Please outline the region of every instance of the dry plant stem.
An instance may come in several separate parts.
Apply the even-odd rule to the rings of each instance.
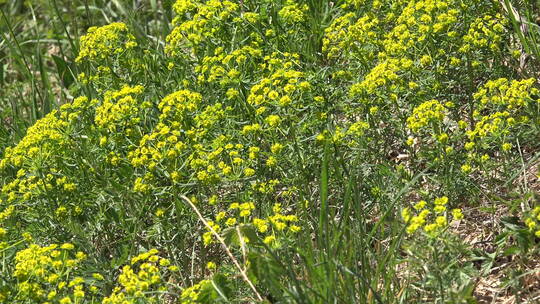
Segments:
[[[240,265],[227,246],[222,238],[204,218],[195,205],[184,195],[180,195],[181,198],[188,203],[195,212],[199,218],[203,223],[212,233],[220,243],[224,249],[226,253],[230,258],[234,264],[237,269],[239,270],[242,277],[246,282],[255,294],[258,300],[262,302],[264,300],[248,277],[244,270]]]
[[[239,226],[236,226],[236,231],[240,241],[242,252],[242,254],[244,265],[246,265],[246,249],[245,242],[239,228]]]

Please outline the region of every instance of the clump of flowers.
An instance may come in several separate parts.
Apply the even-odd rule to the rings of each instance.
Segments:
[[[55,155],[66,143],[66,136],[63,130],[67,127],[68,123],[58,117],[57,111],[53,111],[38,121],[31,127],[27,131],[27,135],[14,147],[9,147],[5,150],[3,159],[0,163],[0,168],[4,168],[9,165],[17,167],[22,165],[24,161],[31,161],[39,154],[44,154]]]
[[[536,236],[536,237],[540,238],[540,206],[536,206],[525,218],[525,224],[530,232]]]
[[[412,234],[422,228],[427,235],[431,237],[436,237],[443,231],[444,231],[448,224],[448,220],[459,220],[463,219],[463,215],[461,209],[452,209],[451,211],[447,210],[448,198],[444,196],[436,198],[433,202],[429,204],[426,201],[422,200],[413,204],[412,208],[408,207],[404,208],[401,213],[402,218],[407,225],[406,230],[408,234]]]
[[[361,56],[365,56],[367,60],[372,57],[376,45],[379,41],[378,38],[379,34],[375,29],[379,22],[378,18],[370,15],[366,15],[353,22],[355,15],[354,13],[350,13],[335,19],[331,25],[325,29],[325,35],[323,39],[323,43],[322,50],[328,58],[336,59],[343,54],[347,54],[348,51]]]
[[[158,256],[158,250],[153,249],[131,259],[131,265],[126,265],[122,268],[121,273],[118,277],[118,286],[115,287],[111,295],[103,299],[103,304],[117,304],[137,302],[143,301],[145,303],[161,303],[160,297],[156,295],[155,291],[166,292],[167,288],[165,278],[169,272],[173,272],[178,270],[177,266],[171,265],[170,260]]]
[[[503,33],[507,24],[507,19],[500,14],[494,15],[485,15],[474,20],[471,24],[467,34],[463,38],[464,43],[458,51],[465,53],[475,49],[488,48],[493,51],[500,50],[500,45],[503,38]]]
[[[209,224],[216,233],[220,233],[227,228],[250,224],[254,226],[255,230],[266,244],[276,247],[280,247],[280,239],[301,231],[301,227],[297,225],[298,217],[293,214],[285,214],[281,204],[275,204],[272,209],[273,213],[266,218],[262,218],[254,216],[256,210],[253,202],[248,202],[242,203],[234,202],[229,205],[228,210],[219,212],[215,218],[215,221],[209,221]],[[203,234],[204,245],[208,245],[214,243],[212,231],[208,231]],[[244,242],[249,242],[249,238],[245,237]]]
[[[116,22],[100,27],[92,27],[87,30],[87,35],[82,36],[80,39],[80,50],[76,61],[80,62],[84,61],[93,63],[102,64],[111,57],[116,57],[129,50],[137,46],[137,43],[134,36],[130,32],[126,24],[120,22]]]
[[[208,290],[211,286],[211,281],[209,280],[201,280],[201,281],[194,285],[183,290],[180,297],[180,303],[183,304],[195,304],[200,303],[201,293],[203,293]]]
[[[518,138],[525,129],[523,126],[533,123],[529,114],[531,109],[538,106],[540,98],[538,89],[534,87],[537,80],[533,78],[522,80],[513,80],[511,81],[506,78],[500,78],[486,82],[473,96],[476,105],[473,115],[475,122],[471,128],[465,131],[465,133],[469,141],[464,145],[465,150],[470,151],[469,155],[474,158],[474,155],[480,155],[480,162],[484,162],[489,159],[484,153],[490,149],[500,151],[507,153],[512,149],[512,141]],[[464,172],[470,171],[470,165],[466,164]],[[458,122],[462,127],[466,127],[466,123],[462,121]]]
[[[87,85],[90,84],[99,92],[116,87],[115,81],[119,78],[129,78],[144,70],[145,66],[142,53],[134,36],[126,24],[120,22],[116,22],[100,27],[92,27],[88,29],[87,34],[81,37],[80,48],[76,61],[83,70],[78,76],[80,83]]]
[[[0,162],[0,168],[5,174],[4,184],[2,188],[2,199],[9,203],[8,208],[12,205],[18,205],[17,211],[24,212],[37,209],[46,210],[57,204],[28,203],[32,200],[40,198],[51,199],[52,195],[62,201],[61,197],[72,196],[77,188],[77,178],[73,176],[67,176],[58,170],[61,160],[70,157],[69,146],[80,138],[72,134],[83,124],[88,123],[88,109],[94,106],[97,102],[86,97],[77,97],[71,103],[63,105],[59,110],[55,110],[45,116],[28,129],[26,134],[16,146],[7,148],[4,152],[4,157]],[[43,166],[50,168],[46,174],[38,174]],[[82,210],[77,206],[73,213],[80,214]],[[24,218],[30,220],[29,215]],[[66,215],[69,210],[65,209]]]
[[[535,86],[538,81],[534,78],[519,80],[510,80],[506,78],[500,78],[487,81],[482,87],[481,86],[473,96],[474,100],[479,102],[478,110],[482,110],[488,107],[494,107],[501,108],[514,113],[531,105],[538,104],[540,101],[539,90]]]
[[[445,36],[449,29],[458,22],[458,17],[461,11],[453,7],[457,4],[452,0],[435,2],[430,0],[423,1],[405,2],[407,4],[401,11],[392,29],[386,36],[384,42],[384,47],[387,54],[394,56],[398,56],[407,55],[409,51],[420,45],[429,42],[427,38],[429,35],[438,36]]]
[[[92,100],[83,96],[74,99],[72,103],[63,105],[60,110],[54,110],[38,121],[27,130],[26,134],[23,138],[16,146],[6,148],[4,155],[0,163],[0,170],[9,166],[15,167],[19,167],[26,163],[31,163],[38,159],[45,160],[56,157],[63,154],[64,149],[69,141],[68,131],[70,130],[70,126],[74,126],[85,112],[89,108],[96,104],[97,100]]]
[[[219,83],[220,86],[224,87],[241,83],[242,79],[252,72],[251,69],[256,68],[255,63],[262,59],[262,51],[256,41],[237,49],[230,52],[226,52],[223,47],[216,48],[213,56],[205,56],[202,60],[202,64],[195,67],[195,71],[200,74],[198,77],[198,82],[203,83]],[[238,96],[238,90],[230,87],[226,94],[228,99],[232,99]]]
[[[152,132],[143,135],[139,142],[139,146],[128,153],[128,158],[134,167],[139,167],[143,166],[153,170],[163,159],[173,160],[185,150],[185,143],[188,139],[184,137],[183,132],[189,125],[189,115],[198,109],[202,99],[201,94],[187,90],[180,90],[165,96],[158,106],[159,111],[160,109],[159,121]],[[195,136],[195,130],[192,130],[188,133]],[[174,168],[167,168],[170,170],[174,173]],[[176,177],[172,179],[178,181]],[[215,105],[219,108],[221,106]]]
[[[287,0],[285,5],[278,13],[279,16],[285,23],[290,24],[300,23],[300,22],[304,21],[304,14],[308,11],[308,7],[306,4],[300,5],[293,0]]]
[[[12,276],[17,279],[17,284],[15,288],[7,297],[15,301],[33,301],[43,303],[79,303],[83,302],[87,294],[96,294],[99,290],[94,284],[96,278],[82,278],[80,270],[82,264],[86,259],[86,254],[80,251],[74,251],[74,245],[68,243],[60,245],[54,244],[47,246],[42,246],[35,244],[31,244],[25,249],[18,251],[15,256],[15,266]],[[97,278],[102,275],[96,274]]]
[[[380,63],[376,66],[366,75],[364,80],[358,83],[354,84],[350,87],[350,96],[359,96],[373,94],[378,89],[382,87],[390,86],[394,87],[395,84],[400,82],[399,73],[404,66],[408,67],[413,63],[407,60],[402,61],[398,59],[389,59]]]
[[[442,123],[447,111],[445,106],[436,100],[431,100],[423,103],[417,107],[415,107],[411,116],[407,120],[407,124],[408,128],[414,132],[418,132],[422,128],[427,126],[431,124],[438,124]]]
[[[96,108],[95,122],[98,127],[104,131],[105,136],[109,134],[114,135],[119,133],[117,132],[125,133],[129,136],[135,130],[131,129],[141,121],[140,113],[145,107],[148,108],[151,104],[147,102],[143,102],[137,99],[143,92],[143,86],[136,86],[132,87],[125,85],[120,90],[114,91],[106,91],[104,95],[104,100],[102,104]]]
[[[197,1],[178,1],[173,7],[178,14],[173,20],[174,27],[170,34],[166,37],[167,45],[165,51],[171,56],[178,56],[185,55],[186,48],[196,53],[200,50],[204,50],[205,45],[213,38],[217,40],[224,38],[228,35],[226,25],[238,20],[234,19],[238,14],[240,6],[236,3],[231,1],[217,1],[216,0],[203,2]],[[187,16],[188,11],[192,13]]]

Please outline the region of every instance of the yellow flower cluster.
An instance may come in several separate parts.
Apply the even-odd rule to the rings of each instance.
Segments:
[[[0,223],[3,227],[1,227],[0,228],[0,241],[0,248],[5,248],[8,246],[8,242],[7,242],[3,240],[7,233],[7,230],[4,228],[4,226],[9,229],[9,226],[4,223],[6,221],[11,217],[14,212],[15,208],[15,206],[14,205],[10,205],[0,212]]]
[[[478,151],[469,153],[469,158],[473,158],[481,149],[496,145],[504,152],[508,152],[512,148],[512,144],[508,142],[508,138],[514,135],[516,130],[520,127],[530,122],[529,114],[526,110],[529,105],[540,104],[540,100],[538,96],[539,90],[533,86],[536,84],[536,79],[532,78],[520,81],[516,80],[511,81],[505,78],[498,79],[489,81],[477,90],[473,97],[475,104],[475,109],[472,115],[476,121],[471,129],[465,132],[469,142],[465,144],[465,149],[469,151]],[[466,164],[462,169],[465,173],[470,172],[472,168],[470,164]],[[484,154],[481,158],[481,161],[489,160],[490,157]],[[460,125],[466,126],[466,122],[460,122]]]
[[[509,129],[508,131],[505,127],[509,118],[511,122],[516,120],[510,119],[510,112],[504,111],[478,117],[479,121],[474,125],[474,129],[467,131],[467,135],[470,140],[478,139],[482,140],[489,136],[493,136],[499,134],[508,134]]]
[[[12,299],[17,302],[26,302],[50,304],[55,303],[67,304],[76,303],[84,303],[91,298],[91,303],[96,303],[101,291],[98,282],[103,281],[104,277],[98,273],[93,273],[91,278],[84,278],[78,275],[81,271],[83,262],[88,258],[82,251],[75,252],[75,245],[68,243],[60,245],[54,244],[48,246],[30,245],[25,249],[18,251],[15,257],[15,267],[12,274],[17,281],[16,288],[12,291],[0,295],[4,299]],[[108,297],[103,298],[102,304],[120,304],[140,302],[149,303],[161,303],[160,297],[156,296],[156,292],[163,292],[168,290],[164,280],[170,273],[178,271],[178,267],[171,264],[169,260],[158,256],[156,248],[131,258],[131,265],[124,266],[118,278],[118,285]]]
[[[140,111],[146,107],[150,107],[152,105],[148,102],[142,102],[135,98],[143,93],[144,88],[141,85],[132,87],[126,85],[117,91],[105,91],[104,100],[102,104],[96,108],[95,121],[96,125],[103,130],[105,134],[128,136],[135,130],[131,129],[140,122]]]
[[[167,288],[163,280],[166,272],[173,271],[178,271],[177,267],[171,264],[169,260],[158,256],[158,250],[153,249],[131,259],[131,265],[125,265],[122,269],[121,273],[117,279],[119,286],[115,287],[111,295],[103,299],[102,304],[113,304],[136,303],[140,302],[149,303],[161,303],[159,296],[156,296],[156,291],[167,292]]]
[[[67,144],[68,138],[66,132],[70,125],[74,124],[84,111],[89,107],[96,104],[97,100],[90,100],[86,97],[77,97],[72,103],[63,105],[59,111],[54,110],[38,121],[28,129],[24,138],[14,147],[9,147],[5,150],[3,159],[0,162],[0,170],[9,166],[20,167],[25,162],[32,162],[38,159],[42,161],[62,154],[63,148]]]
[[[394,83],[399,83],[400,79],[398,74],[403,66],[409,67],[413,64],[407,60],[402,61],[397,59],[388,59],[378,64],[365,76],[364,80],[351,86],[349,92],[351,96],[363,96],[375,93],[376,90],[387,85],[395,88]]]
[[[416,48],[427,39],[430,35],[442,34],[449,30],[452,25],[458,22],[459,10],[454,8],[457,4],[452,0],[443,1],[435,0],[422,0],[418,1],[407,1],[407,5],[401,12],[397,19],[394,27],[385,37],[384,45],[387,55],[394,56],[399,56],[407,53],[408,49]]]
[[[198,104],[202,102],[202,98],[201,94],[187,90],[180,90],[166,96],[159,104],[158,107],[161,112],[161,114],[159,118],[162,123],[182,122],[186,113],[193,112],[198,108]]]
[[[471,23],[468,32],[463,38],[463,44],[459,50],[460,52],[465,53],[469,52],[472,50],[484,48],[488,48],[493,51],[499,50],[502,39],[502,35],[505,30],[505,26],[507,25],[507,19],[500,14],[496,14],[495,16],[487,15],[478,18]]]
[[[233,1],[210,0],[205,2],[185,0],[175,2],[174,8],[178,14],[173,20],[174,27],[170,34],[166,37],[166,53],[172,56],[176,56],[180,55],[184,52],[181,48],[185,47],[192,48],[194,51],[200,45],[212,38],[218,38],[221,34],[220,30],[224,29],[226,24],[233,21],[238,14],[239,10],[239,5]],[[191,12],[190,17],[186,18],[188,10]]]
[[[91,100],[84,96],[81,96],[76,98],[70,103],[63,104],[60,108],[59,114],[61,119],[68,122],[72,124],[76,122],[80,122],[84,118],[84,114],[88,111],[87,110],[97,105],[99,101],[95,99]]]
[[[211,287],[211,281],[209,280],[203,280],[188,288],[185,288],[182,292],[180,298],[180,303],[183,304],[196,304],[201,303],[199,298],[201,294],[201,290],[202,291],[210,287]]]
[[[283,214],[283,209],[280,203],[275,204],[272,209],[273,213],[266,218],[252,217],[255,207],[252,202],[240,203],[234,202],[229,205],[228,210],[219,212],[213,221],[209,223],[216,233],[222,231],[224,227],[230,227],[243,224],[252,224],[263,240],[263,242],[269,245],[280,246],[277,242],[279,235],[288,232],[295,233],[300,231],[301,227],[295,224],[298,220],[297,216],[292,214],[287,215]],[[213,235],[211,231],[204,232],[203,238],[205,245],[213,243]],[[244,242],[249,242],[248,238],[244,236]]]
[[[398,99],[400,94],[410,89],[410,85],[405,84],[403,74],[407,72],[411,72],[415,69],[414,62],[406,57],[400,59],[388,58],[383,60],[369,71],[361,82],[355,83],[349,88],[349,95],[355,98],[359,98],[361,102],[366,103],[386,104],[395,103]]]
[[[199,2],[201,1],[187,0],[177,0],[173,5],[173,9],[176,13],[178,16],[182,16],[187,13],[190,12],[194,11],[200,3]]]
[[[296,215],[284,215],[283,212],[284,211],[280,203],[276,203],[272,209],[274,214],[268,217],[268,222],[272,224],[273,230],[274,230],[274,234],[267,236],[263,241],[268,244],[273,242],[276,238],[275,233],[285,231],[286,227],[291,233],[296,233],[300,231],[301,227],[294,224],[299,221]]]
[[[536,206],[531,212],[525,219],[525,224],[529,230],[530,231],[537,237],[540,238],[540,206]]]
[[[253,210],[255,210],[255,206],[253,202],[247,202],[243,203],[234,202],[229,205],[228,210],[219,212],[215,217],[215,221],[210,221],[209,223],[212,228],[217,232],[222,231],[222,226],[230,227],[246,223],[248,223]],[[213,243],[213,235],[211,231],[208,231],[203,234],[203,238],[205,245]]]
[[[328,58],[336,58],[349,50],[364,57],[368,60],[372,57],[374,49],[365,46],[376,44],[380,41],[379,33],[375,30],[380,21],[375,16],[365,15],[353,23],[354,13],[347,14],[335,19],[331,25],[325,29],[325,35],[323,39],[322,51],[326,54]]]
[[[242,76],[247,72],[252,72],[249,68],[253,66],[248,63],[262,57],[262,52],[257,42],[253,42],[251,45],[244,46],[227,54],[221,46],[214,51],[214,56],[205,56],[202,60],[202,64],[195,67],[195,72],[199,73],[198,80],[201,83],[218,83],[224,87],[231,84],[235,84],[241,82]],[[232,92],[228,94],[229,100],[239,95],[235,89],[236,94]]]
[[[371,3],[371,7],[376,8],[380,8],[383,3],[388,1],[373,0],[375,1],[359,0],[345,0],[340,2],[342,3],[340,6],[341,9],[354,9],[367,8]]]
[[[45,158],[48,154],[53,155],[60,148],[66,144],[66,136],[63,130],[67,127],[69,123],[59,118],[56,111],[52,111],[43,118],[37,121],[33,126],[28,129],[25,137],[13,148],[9,147],[5,149],[4,157],[0,162],[0,168],[4,168],[9,165],[17,167],[21,166],[24,160],[31,160],[39,154],[43,155]]]
[[[300,98],[301,94],[305,91],[309,91],[311,87],[310,83],[306,81],[301,81],[305,74],[292,68],[297,62],[298,58],[298,54],[291,54],[287,53],[283,54],[284,59],[280,58],[277,53],[273,53],[272,56],[268,56],[264,57],[265,64],[261,64],[261,68],[266,72],[271,74],[267,77],[263,78],[255,85],[251,87],[250,92],[247,98],[247,102],[251,105],[255,106],[257,114],[262,114],[268,110],[268,106],[275,108],[286,108],[290,107],[294,108],[301,107]]]
[[[239,156],[239,151],[233,148],[228,149],[226,148],[220,147],[214,150],[207,152],[202,149],[202,146],[198,146],[199,149],[193,152],[188,158],[189,164],[195,175],[195,179],[203,183],[215,183],[221,180],[222,177],[228,177],[233,174],[237,176],[241,174],[241,167],[245,164],[245,160]],[[239,149],[239,150],[245,148],[240,144],[235,145],[229,144],[232,146]]]
[[[516,111],[525,107],[532,103],[540,103],[539,90],[534,87],[538,81],[534,78],[531,78],[523,80],[513,80],[511,81],[506,78],[501,78],[489,81],[480,88],[477,91],[473,96],[474,99],[480,103],[479,111],[483,110],[483,107],[490,106],[503,106],[508,111]]]
[[[188,90],[180,90],[165,96],[158,106],[160,111],[159,122],[151,133],[144,135],[141,139],[137,148],[128,153],[128,158],[134,167],[144,166],[150,169],[155,168],[158,163],[164,158],[175,159],[184,149],[185,145],[182,139],[182,132],[183,128],[187,127],[187,116],[198,108],[202,100],[202,96],[198,93],[192,92]]]
[[[23,206],[36,207],[26,203],[31,200],[36,199],[42,195],[47,195],[54,191],[58,194],[63,194],[68,195],[77,189],[77,185],[74,181],[69,181],[66,176],[60,177],[56,177],[50,173],[43,178],[39,178],[35,175],[31,175],[25,178],[22,178],[28,173],[23,168],[18,171],[17,177],[10,182],[5,184],[2,188],[2,194],[7,196],[7,202],[11,204],[6,209],[8,215],[12,214],[14,210],[14,205],[21,201]],[[79,206],[75,206],[72,210],[62,206],[57,209],[57,216],[60,217],[67,215],[71,211],[75,214],[79,214],[83,211]]]
[[[267,181],[263,181],[253,184],[252,187],[253,189],[260,193],[267,194],[269,194],[275,192],[276,188],[276,186],[281,182],[277,179],[272,179]]]
[[[437,124],[442,122],[446,115],[446,107],[437,100],[431,100],[425,102],[418,106],[414,108],[413,112],[411,116],[407,118],[407,127],[414,132],[418,132],[420,129],[425,127],[433,123]]]
[[[80,62],[84,61],[100,63],[112,57],[123,53],[137,46],[134,36],[130,32],[128,28],[124,23],[116,22],[100,27],[92,27],[88,29],[87,34],[80,38],[80,50],[75,62]]]
[[[306,4],[300,5],[293,0],[286,0],[286,5],[282,7],[282,9],[278,12],[278,16],[287,24],[295,24],[304,21],[305,15],[309,8]]]
[[[82,302],[86,294],[85,290],[95,294],[98,290],[97,287],[91,284],[93,281],[88,281],[76,275],[82,262],[86,260],[86,255],[82,252],[74,252],[74,245],[67,243],[60,245],[54,244],[47,246],[40,246],[36,244],[29,245],[28,248],[18,251],[15,257],[15,268],[12,275],[17,279],[17,292],[13,296],[18,301],[25,302],[29,300],[41,303],[61,303],[65,304]]]
[[[460,169],[463,173],[468,174],[477,169],[477,165],[486,168],[491,158],[489,151],[501,151],[505,154],[511,151],[513,146],[511,142],[523,132],[525,125],[533,123],[529,109],[539,104],[539,90],[535,87],[537,80],[533,78],[522,80],[509,80],[505,78],[490,80],[476,90],[473,96],[469,111],[469,116],[455,122],[451,113],[459,110],[463,111],[463,107],[459,107],[452,102],[441,103],[435,100],[428,101],[414,108],[411,116],[407,120],[407,126],[411,131],[420,135],[420,131],[424,130],[438,142],[444,144],[433,160],[438,161],[455,152],[462,153],[460,158],[465,160]],[[415,137],[409,137],[407,144],[412,147],[415,141]],[[426,146],[423,150],[434,148]],[[469,140],[462,143],[464,139]]]
[[[0,162],[0,168],[6,170],[10,169],[17,173],[4,180],[1,193],[9,204],[6,210],[10,210],[10,214],[14,211],[13,204],[23,208],[17,208],[17,211],[24,212],[26,207],[32,208],[51,207],[46,204],[36,204],[31,202],[40,197],[49,196],[53,193],[59,196],[72,194],[77,188],[77,182],[70,176],[65,176],[58,168],[58,161],[64,158],[67,153],[67,147],[77,138],[71,134],[75,127],[83,122],[87,122],[88,115],[87,110],[96,104],[97,100],[90,100],[86,97],[78,97],[71,103],[62,105],[60,110],[52,111],[29,128],[25,137],[14,147],[6,148],[4,157]],[[76,206],[69,210],[63,207],[62,212],[64,216],[71,211],[75,214],[81,214],[82,208]],[[39,173],[42,166],[49,167],[46,174]]]
[[[332,134],[326,130],[316,136],[316,141],[321,143],[328,140],[335,144],[344,144],[349,146],[353,146],[365,139],[364,134],[370,127],[369,123],[360,120],[355,122],[351,122],[346,128],[340,126],[336,126]]]
[[[426,234],[432,237],[436,237],[447,227],[448,223],[449,215],[447,211],[448,198],[444,196],[435,199],[432,204],[428,205],[426,201],[422,200],[414,204],[412,208],[408,207],[404,208],[401,213],[402,219],[406,222],[407,226],[406,230],[408,234],[412,234],[423,227]],[[451,212],[453,220],[460,220],[464,217],[460,209],[453,209]]]
[[[364,133],[368,128],[369,130],[369,125],[367,122],[361,121],[357,121],[350,125],[347,131],[347,134],[352,136],[354,141],[355,140],[356,140],[364,135]]]

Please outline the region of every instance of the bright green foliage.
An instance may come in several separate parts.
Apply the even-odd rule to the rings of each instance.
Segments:
[[[5,303],[244,303],[264,300],[283,303],[463,303],[473,301],[478,281],[492,270],[494,253],[474,251],[464,232],[488,206],[500,214],[518,219],[514,227],[526,248],[521,258],[538,251],[539,212],[528,173],[538,159],[540,128],[540,94],[538,80],[518,72],[514,34],[498,3],[487,1],[427,0],[265,1],[178,0],[161,10],[172,19],[151,33],[145,33],[146,24],[117,22],[91,27],[79,39],[78,53],[71,58],[78,69],[70,92],[76,97],[37,120],[20,141],[3,152],[0,162],[0,235],[4,266],[0,294]],[[501,218],[494,218],[489,231],[498,235],[497,252],[512,252],[513,241]],[[524,198],[515,204],[511,196]]]

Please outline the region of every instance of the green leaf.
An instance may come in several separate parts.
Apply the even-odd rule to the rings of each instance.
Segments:
[[[501,218],[501,222],[505,228],[506,228],[512,231],[517,231],[522,229],[524,227],[520,224],[520,220],[519,217],[513,216],[506,216],[508,217],[503,217]]]
[[[213,275],[212,281],[212,285],[219,296],[222,299],[227,302],[229,302],[229,300],[228,300],[232,295],[232,289],[226,277],[222,274],[218,274]]]
[[[247,237],[249,240],[251,245],[252,244],[259,244],[262,242],[261,241],[256,232],[255,227],[252,226],[254,225],[245,224],[243,225],[241,225],[240,228],[239,228],[243,236]]]
[[[62,58],[58,56],[54,55],[52,55],[53,61],[55,62],[58,74],[64,86],[64,87],[69,88],[74,81],[74,78],[70,67],[66,61]]]
[[[512,246],[504,250],[503,254],[504,256],[508,256],[515,255],[521,253],[521,251],[519,247],[517,246]]]
[[[212,282],[208,282],[202,286],[201,287],[200,292],[198,298],[198,302],[203,303],[215,303],[216,300],[220,297]]]
[[[224,241],[227,246],[235,246],[239,245],[239,242],[238,235],[235,228],[234,227],[231,227],[224,229],[221,234],[222,237]]]

